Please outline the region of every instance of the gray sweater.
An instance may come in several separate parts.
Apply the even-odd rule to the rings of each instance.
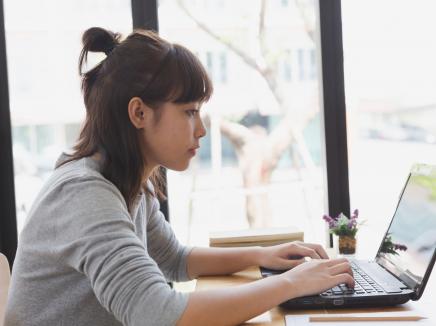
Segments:
[[[168,280],[187,280],[186,263],[189,249],[179,244],[159,209],[159,203],[153,196],[139,194],[134,209],[130,215],[120,191],[100,174],[98,163],[90,158],[68,163],[55,170],[35,200],[19,239],[18,249],[12,275],[6,312],[5,326],[26,325],[96,325],[132,325],[174,325],[181,316],[187,304],[188,295],[176,292],[167,284]]]

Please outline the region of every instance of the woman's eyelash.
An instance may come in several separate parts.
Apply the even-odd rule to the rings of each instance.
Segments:
[[[193,109],[192,110],[188,110],[186,111],[189,116],[193,116],[197,114],[198,114],[199,110]]]

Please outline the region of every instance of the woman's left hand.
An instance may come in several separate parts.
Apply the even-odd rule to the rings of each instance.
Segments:
[[[309,257],[312,259],[327,259],[329,258],[326,252],[322,246],[318,244],[306,243],[298,241],[267,247],[261,247],[259,255],[259,266],[260,266],[272,269],[281,270],[290,269],[304,262],[305,262],[305,257]]]

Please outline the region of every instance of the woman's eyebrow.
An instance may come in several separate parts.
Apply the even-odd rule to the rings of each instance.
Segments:
[[[187,109],[194,109],[199,110],[201,107],[202,106],[196,103],[188,103],[184,105],[184,108]]]

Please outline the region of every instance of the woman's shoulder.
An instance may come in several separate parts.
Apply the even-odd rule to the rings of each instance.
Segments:
[[[120,192],[116,186],[101,174],[98,162],[89,157],[88,157],[66,162],[57,167],[52,175],[47,182],[47,191],[65,192],[69,196],[73,194],[80,197],[87,196],[103,198],[100,197],[116,198],[123,201],[124,201]],[[61,156],[59,160],[65,159],[65,156]]]

